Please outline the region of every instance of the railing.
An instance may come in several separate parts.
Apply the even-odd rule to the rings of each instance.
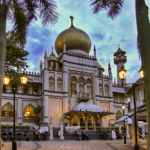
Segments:
[[[91,99],[91,94],[89,93],[85,93],[79,92],[78,94],[77,92],[77,97],[78,101],[87,101]]]

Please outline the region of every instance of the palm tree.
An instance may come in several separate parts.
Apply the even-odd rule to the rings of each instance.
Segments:
[[[11,19],[12,20],[14,24],[13,29],[15,40],[17,44],[23,47],[26,42],[26,38],[28,30],[29,24],[30,26],[31,21],[36,20],[37,20],[38,17],[41,18],[43,26],[50,24],[54,25],[57,21],[58,17],[58,13],[56,11],[56,5],[55,1],[51,0],[0,0],[0,124],[1,122],[1,103],[2,99],[3,79],[5,66],[6,48],[6,21],[7,19]],[[1,134],[1,127],[0,129],[0,136]],[[1,135],[0,137],[0,142],[1,140]]]
[[[137,30],[138,34],[137,41],[138,52],[140,57],[141,57],[142,63],[142,67],[145,75],[144,77],[145,95],[147,110],[146,109],[147,115],[148,131],[147,146],[148,150],[150,150],[150,109],[147,108],[150,108],[150,24],[148,16],[148,8],[146,5],[145,0],[135,0],[136,14]],[[108,9],[108,11],[107,15],[113,19],[119,14],[121,13],[121,10],[123,6],[124,0],[92,0],[91,7],[92,5],[93,13],[97,13],[102,10],[104,9]]]

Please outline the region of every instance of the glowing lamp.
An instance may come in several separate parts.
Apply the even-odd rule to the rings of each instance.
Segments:
[[[140,71],[139,69],[140,78],[143,79],[144,77],[144,71],[142,70],[142,66]]]
[[[126,72],[125,68],[124,70],[122,65],[121,68],[122,69],[118,72],[119,76],[120,79],[123,80],[125,79]]]
[[[27,77],[23,75],[22,77],[21,75],[21,84],[26,84],[28,80],[28,78]]]
[[[122,109],[124,110],[125,109],[125,105],[122,105]]]
[[[4,85],[8,85],[10,81],[10,78],[8,76],[4,76],[3,79],[3,83]]]

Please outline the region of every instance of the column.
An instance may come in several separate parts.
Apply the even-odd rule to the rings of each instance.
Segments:
[[[61,120],[60,127],[60,139],[63,140],[64,140],[63,129],[63,122]]]
[[[43,107],[44,111],[44,125],[46,125],[47,127],[48,123],[48,103],[49,97],[48,96],[44,96],[44,109]]]
[[[68,111],[68,98],[63,98],[63,113],[69,112]]]
[[[84,84],[84,93],[87,93],[87,84]]]
[[[77,84],[77,93],[79,93],[79,83],[75,83]]]
[[[44,72],[44,90],[49,90],[49,81],[48,70],[45,69]]]
[[[103,96],[105,96],[105,83],[103,79]]]
[[[96,130],[96,115],[93,115],[93,120],[94,130]]]
[[[102,121],[102,116],[99,116],[100,122],[100,128],[103,128]]]
[[[135,116],[132,116],[132,146],[136,145],[135,144]],[[137,142],[139,146],[139,137],[138,126],[138,122],[136,122],[137,126]]]
[[[50,140],[53,140],[53,124],[51,119],[50,124]]]
[[[54,78],[55,84],[54,82],[55,86],[55,91],[57,91],[57,72],[55,72],[55,80]]]
[[[121,127],[121,125],[119,125],[119,133],[122,134]]]
[[[18,100],[18,110],[17,111],[18,119],[17,123],[18,121],[18,125],[22,125],[22,114],[24,110],[23,111],[22,104],[22,99],[20,97]]]
[[[78,115],[78,126],[80,126],[80,115]]]
[[[143,100],[142,97],[142,91],[140,89],[139,94],[139,105],[141,106],[143,104],[142,101]]]
[[[126,136],[129,140],[130,136],[129,131],[129,126],[127,122],[126,127]]]
[[[64,62],[63,67],[63,73],[64,71],[63,76],[63,92],[68,92],[68,81],[67,68],[65,65],[66,65],[66,62]]]
[[[130,98],[130,109],[134,109],[134,105],[133,98],[133,94]]]
[[[88,130],[88,119],[86,114],[85,117],[85,130]]]

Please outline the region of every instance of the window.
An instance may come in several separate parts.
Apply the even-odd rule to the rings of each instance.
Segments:
[[[13,105],[8,102],[9,103],[6,103],[3,107],[2,105],[2,110],[1,117],[13,117]]]
[[[85,78],[81,77],[79,79],[79,92],[84,93],[84,79]]]
[[[24,118],[36,118],[37,116],[35,112],[34,111],[34,106],[31,104],[29,104],[24,110]]]
[[[118,102],[118,94],[117,93],[113,93],[114,101],[114,102]]]
[[[103,86],[100,82],[99,87],[99,95],[102,96],[103,96]]]
[[[52,77],[50,77],[49,82],[49,89],[50,91],[54,91],[54,78]]]
[[[108,96],[108,86],[109,85],[105,84],[105,96],[109,97]]]
[[[57,83],[57,91],[63,92],[62,91],[63,88],[62,87],[62,79],[60,78],[58,78]]]
[[[33,93],[31,94],[35,95],[38,95],[38,84],[37,83],[33,83]]]
[[[116,114],[116,120],[117,120],[122,117],[122,113],[118,110]]]
[[[87,93],[91,93],[91,80],[89,78],[87,81]]]
[[[6,85],[3,85],[3,92],[6,92]]]
[[[72,91],[72,94],[76,94],[77,92],[77,90],[76,79],[77,78],[73,77],[71,79],[72,81],[71,86],[72,90],[71,88]]]
[[[23,85],[23,94],[28,94],[29,86],[27,85]]]

